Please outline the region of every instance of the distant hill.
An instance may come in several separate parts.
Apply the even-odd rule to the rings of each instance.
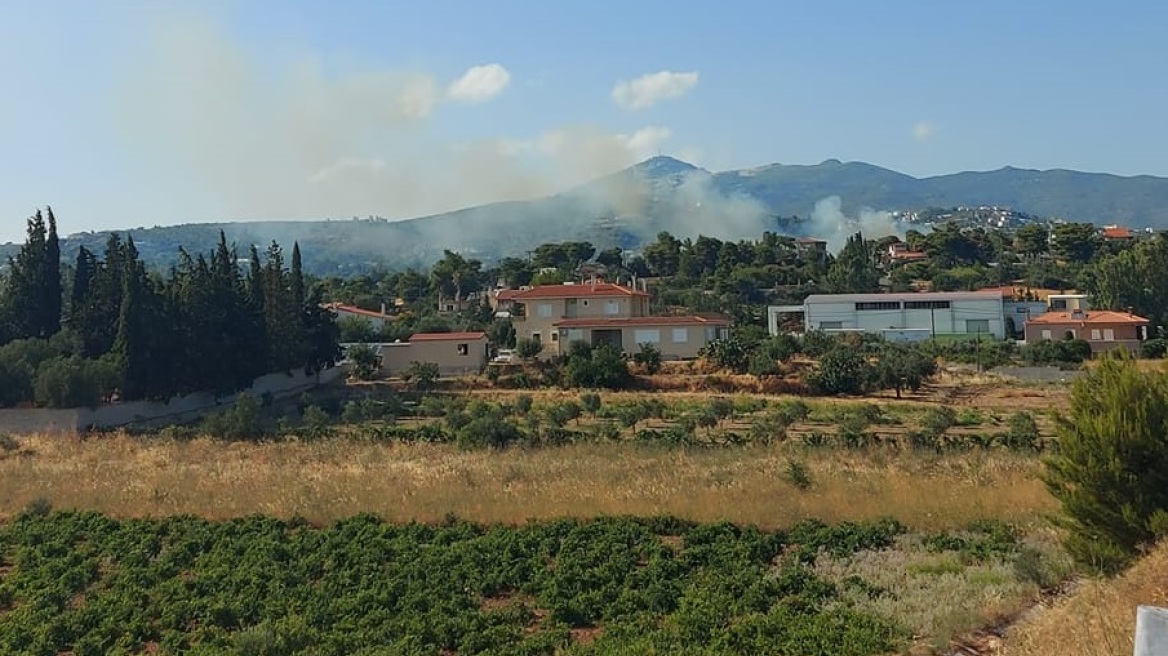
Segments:
[[[1061,170],[1041,171],[1012,168],[917,178],[866,163],[831,160],[815,165],[773,165],[714,173],[670,157],[655,157],[627,169],[552,196],[532,200],[495,203],[442,214],[394,222],[379,219],[198,224],[129,230],[148,263],[163,267],[173,262],[179,245],[193,251],[211,249],[220,228],[238,245],[243,258],[250,243],[262,248],[274,239],[289,249],[293,240],[301,242],[307,269],[318,274],[355,272],[376,267],[427,266],[446,248],[488,260],[525,251],[549,240],[589,239],[599,247],[617,245],[632,249],[664,230],[683,237],[701,234],[731,239],[754,237],[767,230],[824,237],[837,231],[838,214],[812,219],[817,202],[833,196],[839,197],[841,211],[850,218],[863,209],[909,211],[926,208],[989,205],[1007,207],[1028,215],[1142,227],[1168,228],[1168,179],[1149,176],[1129,177]],[[109,233],[70,235],[62,251],[70,257],[81,244],[99,251]],[[15,245],[0,246],[0,258],[15,252]]]

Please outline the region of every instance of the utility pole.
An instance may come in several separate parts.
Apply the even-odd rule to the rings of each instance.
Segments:
[[[931,302],[930,304],[931,331],[931,337],[935,340],[936,336],[935,313],[935,308]]]

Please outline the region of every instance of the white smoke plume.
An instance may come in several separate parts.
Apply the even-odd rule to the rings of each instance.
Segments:
[[[894,219],[891,213],[864,208],[854,217],[848,217],[842,210],[842,202],[839,196],[831,196],[817,202],[810,218],[809,233],[828,242],[828,247],[831,252],[838,252],[844,245],[849,237],[858,231],[862,233],[865,239],[876,239],[894,235],[903,237],[904,232]]]
[[[523,199],[547,195],[628,166],[657,152],[672,135],[666,127],[650,126],[624,135],[586,126],[567,126],[540,134],[456,142],[437,137],[430,121],[445,102],[484,102],[506,91],[512,75],[500,64],[475,65],[454,81],[443,81],[422,71],[336,70],[335,63],[313,56],[283,67],[255,59],[208,19],[172,16],[157,25],[119,92],[119,130],[127,150],[177,187],[192,189],[210,215],[200,219],[300,219],[378,215],[394,219],[432,214],[496,201]]]

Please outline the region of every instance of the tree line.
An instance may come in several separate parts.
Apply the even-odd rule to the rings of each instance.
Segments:
[[[93,405],[107,398],[160,400],[195,391],[229,392],[247,387],[258,376],[269,372],[317,371],[339,358],[338,329],[322,303],[319,288],[310,292],[301,268],[300,246],[293,245],[290,265],[286,265],[282,248],[273,241],[262,256],[253,245],[248,253],[246,274],[240,269],[243,261],[221,231],[218,245],[207,254],[180,252],[180,261],[165,274],[147,270],[132,239],[111,234],[101,256],[81,247],[72,266],[62,266],[55,217],[50,209],[29,218],[26,241],[0,282],[0,406],[27,403],[56,406]]]

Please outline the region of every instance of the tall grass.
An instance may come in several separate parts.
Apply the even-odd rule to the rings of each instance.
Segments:
[[[1038,464],[1033,458],[996,451],[934,456],[884,451],[801,450],[794,445],[709,449],[666,448],[632,444],[580,444],[547,449],[464,452],[450,445],[364,444],[342,440],[272,444],[224,443],[202,438],[185,442],[117,435],[86,439],[38,435],[19,438],[19,449],[0,455],[0,517],[13,515],[35,499],[47,499],[57,508],[95,509],[120,517],[191,513],[215,519],[260,513],[325,522],[367,510],[391,520],[438,520],[450,513],[477,521],[515,523],[536,517],[670,514],[701,521],[721,519],[778,528],[811,516],[830,522],[892,516],[911,527],[931,530],[962,526],[982,517],[1024,522],[1054,509],[1054,503],[1035,476]],[[793,456],[806,466],[812,486],[800,491],[786,473]]]

